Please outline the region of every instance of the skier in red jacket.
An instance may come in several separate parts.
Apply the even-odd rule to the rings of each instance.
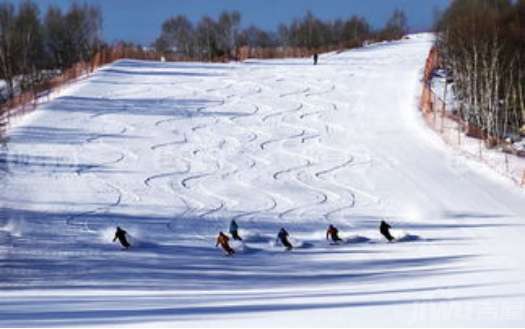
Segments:
[[[217,238],[216,248],[217,247],[220,245],[227,254],[229,256],[235,254],[235,250],[229,245],[229,237],[222,232],[220,232]]]

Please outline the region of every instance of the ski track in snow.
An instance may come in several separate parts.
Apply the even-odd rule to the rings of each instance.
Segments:
[[[525,260],[520,253],[525,205],[523,192],[476,165],[456,157],[419,120],[416,107],[421,71],[433,37],[423,34],[401,41],[344,52],[321,55],[319,66],[311,65],[310,59],[249,60],[244,63],[213,64],[119,61],[66,89],[60,97],[41,106],[19,126],[11,129],[0,151],[0,180],[3,184],[0,223],[0,326],[59,326],[157,323],[163,325],[214,325],[249,326],[276,326],[429,325],[523,325],[525,312],[515,305],[525,305],[523,278]],[[231,242],[238,254],[226,258],[214,245],[218,231],[227,231],[231,219],[238,221],[245,243]],[[125,252],[111,242],[116,224],[122,226],[131,236],[132,248]],[[288,228],[295,250],[286,253],[274,240],[280,227]],[[397,242],[387,243],[376,230],[381,218],[392,223]],[[325,229],[331,223],[340,229],[344,242],[334,246],[325,240]],[[479,310],[486,304],[497,314],[493,318]]]

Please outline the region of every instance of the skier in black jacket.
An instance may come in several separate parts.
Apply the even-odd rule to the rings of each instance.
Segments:
[[[390,232],[391,226],[387,223],[385,221],[381,221],[379,228],[381,234],[390,242],[395,239],[394,238]]]
[[[287,250],[291,250],[293,247],[289,240],[288,239],[289,233],[283,228],[282,227],[278,234],[278,239],[281,243]]]
[[[338,234],[338,229],[334,226],[331,223],[327,229],[326,236],[327,241],[329,238],[335,243],[342,241]]]
[[[130,247],[130,243],[128,241],[126,236],[127,234],[127,232],[119,227],[116,228],[115,236],[113,240],[114,243],[117,239],[118,239],[122,246],[126,249],[127,249]]]

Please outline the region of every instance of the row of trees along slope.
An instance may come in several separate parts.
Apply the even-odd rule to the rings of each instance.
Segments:
[[[204,15],[196,24],[192,22],[185,16],[181,15],[169,18],[162,23],[160,35],[154,43],[155,48],[160,52],[167,55],[174,54],[192,59],[204,60],[231,59],[237,57],[236,51],[242,47],[273,49],[290,47],[305,49],[312,51],[351,48],[361,46],[366,39],[375,41],[401,39],[408,31],[407,18],[403,11],[397,9],[382,29],[374,30],[364,17],[355,16],[345,19],[339,19],[331,21],[324,21],[314,16],[311,12],[307,12],[305,16],[294,20],[289,24],[281,24],[276,32],[264,30],[252,25],[241,30],[241,14],[236,11],[229,12],[225,11],[216,19]]]
[[[437,45],[444,67],[448,69],[454,80],[455,95],[461,103],[458,113],[469,125],[474,127],[493,145],[499,140],[517,135],[525,122],[525,0],[455,0],[443,14],[437,25],[438,32]]]
[[[6,2],[0,3],[0,79],[5,81],[4,92],[2,96],[4,101],[10,98],[18,91],[28,90],[33,86],[58,74],[78,62],[90,60],[101,44],[102,13],[98,7],[73,3],[67,12],[63,12],[59,7],[51,6],[42,18],[38,6],[33,2],[28,0],[15,7],[12,3]]]

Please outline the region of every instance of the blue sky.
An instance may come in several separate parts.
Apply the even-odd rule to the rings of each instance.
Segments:
[[[268,30],[275,30],[279,23],[288,22],[295,17],[302,17],[307,10],[311,10],[315,15],[324,19],[331,19],[348,17],[355,14],[363,16],[375,27],[381,26],[388,18],[393,10],[397,8],[403,9],[407,14],[411,28],[417,30],[428,28],[432,24],[434,13],[437,8],[443,9],[447,6],[450,0],[87,0],[78,2],[86,2],[100,5],[103,11],[104,19],[104,36],[107,41],[112,41],[120,39],[146,44],[151,43],[159,33],[161,24],[167,17],[180,14],[186,14],[194,22],[204,15],[216,16],[223,10],[239,10],[242,15],[242,26],[253,24]],[[37,2],[43,13],[50,4],[56,4],[66,9],[73,0],[38,0]],[[12,3],[18,3],[23,0],[16,0]]]

